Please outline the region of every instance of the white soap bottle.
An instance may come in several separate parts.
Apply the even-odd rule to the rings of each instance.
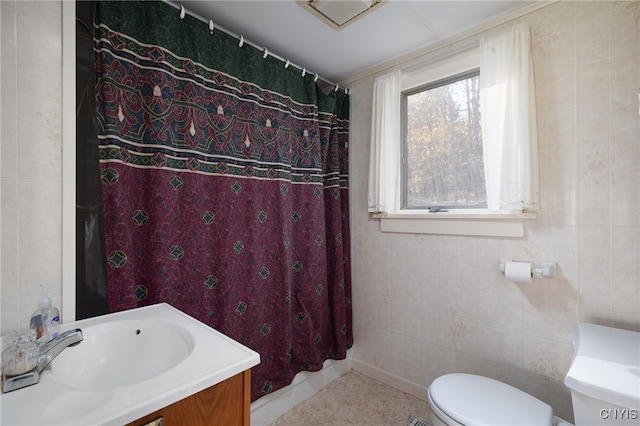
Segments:
[[[30,327],[36,331],[36,341],[47,341],[55,338],[59,334],[60,322],[59,312],[58,308],[52,306],[51,298],[47,294],[47,289],[43,286],[42,296],[38,303],[38,308],[32,315],[30,323]]]

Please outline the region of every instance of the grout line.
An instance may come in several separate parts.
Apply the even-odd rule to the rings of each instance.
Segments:
[[[575,158],[575,209],[574,213],[575,229],[576,274],[578,294],[582,294],[581,288],[582,286],[580,262],[581,254],[580,244],[581,240],[580,205],[580,154],[579,131],[580,127],[578,98],[579,86],[579,27],[577,3],[573,3],[574,25],[574,136]],[[576,321],[580,321],[582,301],[578,296],[578,309]]]
[[[0,272],[2,269],[2,248],[5,244],[2,244],[4,240],[2,237],[0,240]],[[2,129],[2,112],[1,101],[0,103],[0,139],[1,141]],[[2,200],[2,185],[5,181],[0,172],[0,200]],[[0,276],[0,306],[2,302],[2,281]],[[0,167],[2,163],[2,148],[0,145]],[[2,318],[0,315],[0,336],[2,333]],[[0,70],[2,70],[2,56],[0,53]],[[2,36],[0,30],[0,46],[2,46]],[[0,237],[2,234],[2,225],[0,221]],[[0,375],[2,372],[2,366],[0,363]],[[0,219],[2,218],[1,209],[0,211]],[[0,92],[1,90],[1,81],[0,83]],[[0,7],[1,10],[1,4]],[[1,338],[0,341],[1,344]]]
[[[608,83],[607,97],[608,105],[607,124],[607,153],[608,181],[609,228],[608,232],[609,236],[609,310],[610,325],[613,325],[613,264],[614,260],[613,249],[613,194],[612,179],[611,156],[611,97],[611,11],[611,4],[607,2],[607,20],[608,24],[607,33],[608,38],[607,42],[608,50],[607,54],[608,76]]]
[[[20,211],[21,205],[21,194],[20,152],[20,133],[21,135],[20,126],[20,101],[19,66],[21,57],[20,53],[19,44],[18,19],[19,15],[19,4],[17,0],[14,0],[15,7],[14,24],[14,34],[16,58],[15,59],[15,75],[16,97],[15,101],[16,123],[16,249],[16,278],[18,285],[18,324],[21,329],[23,299],[22,294],[23,292],[20,267],[21,261],[20,255],[21,239],[20,229],[21,229]]]

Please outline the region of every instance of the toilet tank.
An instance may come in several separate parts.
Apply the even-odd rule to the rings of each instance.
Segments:
[[[578,323],[573,359],[565,380],[565,385],[570,388],[576,426],[591,425],[640,425],[640,333],[592,324]]]

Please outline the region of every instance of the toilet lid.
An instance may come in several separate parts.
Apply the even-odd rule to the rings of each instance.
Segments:
[[[443,412],[456,421],[464,425],[488,425],[492,426],[539,425],[549,426],[553,424],[553,412],[550,406],[526,393],[504,383],[488,378],[476,375],[455,373],[438,377],[429,388],[429,393],[433,401]]]

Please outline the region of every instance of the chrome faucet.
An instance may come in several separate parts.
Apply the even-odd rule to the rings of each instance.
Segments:
[[[38,361],[36,367],[26,373],[15,376],[7,376],[3,371],[3,392],[8,392],[38,383],[40,379],[40,374],[47,365],[67,347],[74,346],[80,343],[83,339],[83,335],[81,329],[74,329],[62,333],[47,342],[38,343],[39,352]]]

